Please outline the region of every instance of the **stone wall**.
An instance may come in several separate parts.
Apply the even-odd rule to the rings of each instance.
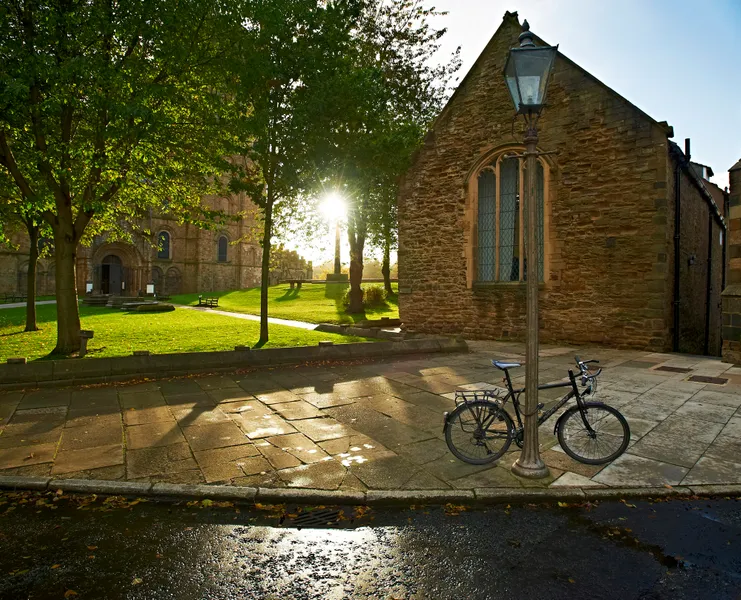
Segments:
[[[547,105],[539,125],[541,150],[558,153],[549,157],[550,179],[546,209],[547,234],[545,282],[541,285],[541,336],[544,341],[563,341],[665,350],[671,347],[671,280],[668,265],[672,234],[668,227],[671,198],[668,194],[667,127],[652,119],[560,54],[556,61]],[[473,338],[523,337],[525,322],[525,287],[523,283],[469,284],[466,231],[471,231],[467,184],[472,167],[488,152],[523,139],[521,119],[512,134],[513,108],[501,73],[510,47],[515,45],[521,29],[516,17],[510,13],[436,122],[402,184],[399,209],[400,235],[399,262],[401,318],[410,331],[433,333],[460,333]]]
[[[723,311],[723,360],[730,363],[741,364],[741,159],[730,170],[729,175],[730,183],[727,262],[727,286],[723,293],[722,303]]]
[[[23,228],[11,232],[10,239],[13,247],[0,246],[0,294],[9,293],[25,294],[27,289],[28,258],[30,245],[27,234]],[[36,271],[36,296],[54,295],[55,291],[55,266],[53,257],[45,256],[38,260]]]

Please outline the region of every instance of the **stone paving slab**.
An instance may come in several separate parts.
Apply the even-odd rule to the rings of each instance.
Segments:
[[[553,434],[554,419],[541,426],[541,451],[551,475],[542,481],[523,480],[509,470],[519,452],[515,445],[495,464],[477,466],[460,462],[447,450],[442,429],[443,413],[454,408],[454,390],[501,388],[501,373],[489,365],[492,358],[524,361],[524,345],[516,343],[471,342],[469,355],[408,356],[360,363],[264,369],[246,374],[205,376],[97,387],[31,390],[0,393],[0,476],[10,476],[175,484],[250,486],[262,489],[321,490],[336,494],[363,494],[398,489],[400,497],[429,489],[434,493],[490,495],[548,487],[568,491],[655,487],[741,484],[741,369],[712,358],[608,349],[544,346],[541,355],[541,383],[560,381],[573,366],[573,354],[600,359],[603,370],[597,399],[622,410],[631,426],[632,440],[626,453],[608,466],[577,463],[563,452]],[[687,381],[695,373],[728,379],[723,385]],[[690,368],[688,374],[656,370],[663,365]],[[542,394],[547,407],[559,397],[559,389]],[[524,368],[512,370],[513,381],[523,382]]]

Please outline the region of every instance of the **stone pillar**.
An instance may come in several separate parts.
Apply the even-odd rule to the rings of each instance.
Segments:
[[[737,364],[741,364],[741,159],[729,170],[730,188],[730,211],[728,216],[727,243],[727,272],[726,287],[722,294],[723,343],[722,354],[723,361]]]

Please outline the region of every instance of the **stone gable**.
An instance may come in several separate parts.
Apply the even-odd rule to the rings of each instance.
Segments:
[[[669,127],[654,120],[561,54],[557,55],[545,110],[539,124],[539,150],[554,153],[546,157],[545,248],[545,276],[541,288],[541,335],[543,340],[661,349],[672,346],[672,274],[669,265],[673,235],[668,181],[674,176],[668,153]],[[498,30],[435,123],[404,179],[399,200],[399,264],[401,317],[409,331],[433,333],[458,333],[471,337],[496,338],[523,337],[525,322],[525,282],[479,283],[475,272],[476,224],[477,167],[498,153],[518,151],[524,136],[522,120],[513,121],[514,111],[502,74],[504,63],[521,30],[517,17],[509,12]]]

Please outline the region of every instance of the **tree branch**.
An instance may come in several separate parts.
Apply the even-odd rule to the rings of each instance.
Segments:
[[[5,131],[0,131],[0,164],[6,167],[11,174],[16,184],[19,188],[22,194],[28,198],[32,198],[36,195],[28,182],[19,169],[12,152],[8,145]]]

